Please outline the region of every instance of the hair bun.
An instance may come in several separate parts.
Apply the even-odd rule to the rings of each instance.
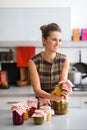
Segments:
[[[46,25],[44,25],[40,27],[40,31],[41,29],[42,31],[46,29]]]

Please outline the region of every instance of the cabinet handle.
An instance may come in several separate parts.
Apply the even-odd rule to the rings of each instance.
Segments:
[[[87,104],[87,101],[83,102],[86,104]]]
[[[7,104],[14,104],[19,102],[13,101],[11,102],[7,102]]]

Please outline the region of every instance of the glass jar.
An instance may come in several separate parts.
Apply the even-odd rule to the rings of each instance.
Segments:
[[[28,120],[28,116],[29,118],[28,114],[29,110],[27,108],[25,113],[24,111],[24,120]]]
[[[20,115],[15,111],[12,111],[13,117],[13,124],[16,125],[22,125],[24,122],[24,114]]]
[[[28,108],[29,110],[29,115],[28,113],[29,117],[31,117],[37,108],[38,106],[38,99],[34,98],[29,98],[27,101]]]
[[[35,107],[31,107],[28,112],[28,116],[31,117],[37,108]]]
[[[34,117],[34,122],[36,125],[40,125],[44,123],[44,117]]]
[[[59,102],[55,102],[54,100],[53,105],[53,106],[55,114],[57,114],[61,115],[66,114],[69,110],[68,104],[69,104],[67,100],[62,100]]]

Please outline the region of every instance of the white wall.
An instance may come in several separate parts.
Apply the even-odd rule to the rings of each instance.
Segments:
[[[87,12],[86,14],[87,10],[87,0],[0,0],[0,8],[5,8],[5,7],[7,8],[12,7],[10,8],[15,7],[71,7],[71,29],[76,28],[81,28],[79,29],[83,28],[87,28]]]
[[[51,22],[55,22],[55,23],[59,24],[62,30],[62,40],[65,41],[70,41],[71,39],[71,11],[70,7],[49,7],[51,8],[47,7],[42,8],[40,7],[34,7],[32,8],[0,8],[0,19],[1,17],[0,24],[0,41],[33,41],[40,41],[41,39],[41,35],[40,26],[44,24],[47,24]],[[65,20],[66,18],[66,22],[64,22]]]
[[[17,7],[15,8],[21,7],[19,8],[31,7],[29,8],[36,7],[70,7],[71,9],[71,31],[74,28],[79,28],[79,29],[83,28],[87,28],[87,12],[86,14],[87,10],[87,0],[0,0],[0,8],[13,8]],[[82,51],[82,62],[83,62],[87,63],[87,40],[85,43],[86,45],[86,49],[85,46],[83,49],[82,47],[74,48],[70,47],[72,48],[65,48],[63,49],[63,53],[67,54],[67,55],[69,58],[71,62],[78,62],[79,59],[78,56],[79,49],[83,50]],[[82,44],[85,44],[83,43],[72,43],[74,46],[74,44],[78,46],[81,44],[83,46]],[[37,51],[38,52],[42,50],[41,48],[38,48]],[[69,47],[70,45],[71,47],[71,43],[68,43],[70,44]],[[2,43],[2,42],[0,43],[1,45]],[[66,22],[65,20],[64,22]],[[9,45],[9,42],[8,43]],[[6,43],[5,44],[6,46]]]

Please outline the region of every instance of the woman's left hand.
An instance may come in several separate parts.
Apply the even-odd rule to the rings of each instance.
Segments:
[[[68,99],[66,98],[68,97],[70,93],[68,91],[64,90],[63,90],[61,94],[62,94],[63,97],[64,95],[64,99]]]

